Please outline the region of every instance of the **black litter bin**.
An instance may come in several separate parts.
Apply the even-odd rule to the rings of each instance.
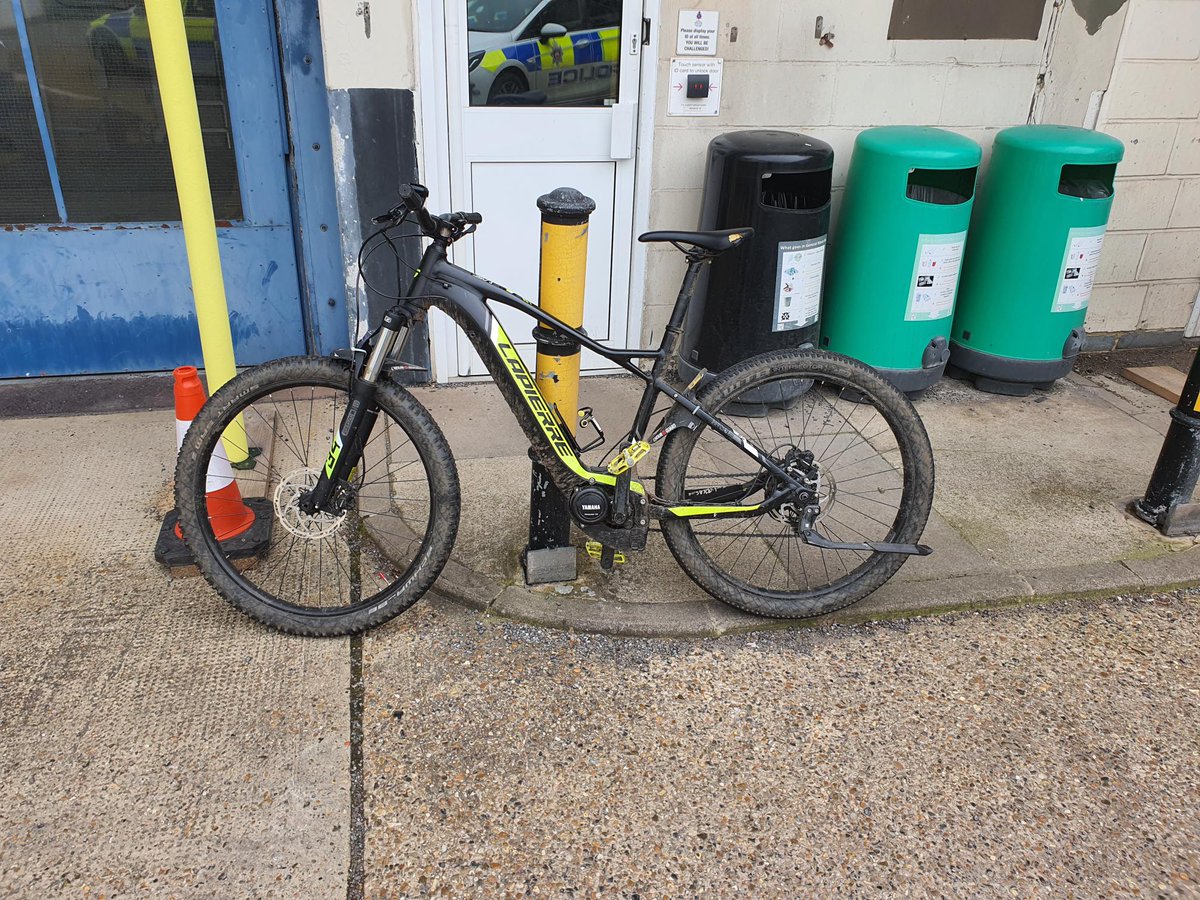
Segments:
[[[729,133],[717,137],[710,142],[699,229],[712,230],[750,226],[756,235],[742,247],[722,254],[704,270],[690,307],[680,353],[680,375],[690,382],[702,369],[714,374],[760,352],[817,344],[826,237],[829,229],[833,149],[821,140],[789,132],[765,130]]]

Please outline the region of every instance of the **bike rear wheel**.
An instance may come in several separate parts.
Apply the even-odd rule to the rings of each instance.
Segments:
[[[932,452],[923,424],[909,400],[874,371],[848,358],[820,351],[781,351],[756,356],[721,373],[697,397],[706,410],[770,455],[778,465],[815,476],[820,510],[814,527],[824,537],[841,543],[884,542],[915,544],[924,529],[932,504],[934,473]],[[663,518],[662,531],[670,549],[691,579],[720,600],[758,615],[800,619],[825,614],[860,600],[887,581],[907,559],[905,554],[819,548],[806,543],[800,533],[800,509],[785,508],[744,518]],[[714,431],[701,426],[694,431],[680,427],[668,437],[659,460],[657,483],[660,499],[668,505],[759,504],[778,486],[764,467]]]
[[[426,410],[406,390],[385,380],[378,385],[379,416],[350,479],[349,500],[340,514],[305,514],[298,501],[316,482],[348,404],[351,375],[346,365],[332,360],[302,357],[278,360],[241,373],[213,395],[190,426],[179,455],[176,473],[176,502],[183,534],[201,572],[213,587],[239,610],[270,626],[291,633],[326,636],[356,633],[388,620],[414,604],[432,584],[449,558],[458,526],[460,503],[457,471],[446,440]],[[225,484],[231,474],[241,499],[270,521],[270,539],[263,554],[241,559],[237,537],[225,537],[231,519],[244,514]],[[225,458],[238,460],[252,454],[253,468],[231,468]]]

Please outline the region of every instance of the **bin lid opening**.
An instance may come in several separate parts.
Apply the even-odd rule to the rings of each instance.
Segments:
[[[970,201],[974,195],[977,171],[977,167],[955,169],[936,169],[914,168],[909,171],[905,196],[914,201],[939,205],[957,205]]]
[[[774,173],[766,174],[761,177],[759,202],[763,207],[794,211],[821,209],[830,202],[832,183],[832,170],[826,169],[817,172]]]
[[[1083,199],[1104,199],[1112,197],[1116,163],[1093,165],[1067,164],[1062,167],[1058,190],[1060,194]]]

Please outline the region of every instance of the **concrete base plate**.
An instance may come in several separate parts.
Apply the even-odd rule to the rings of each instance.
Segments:
[[[574,581],[577,576],[577,553],[574,546],[526,550],[524,556],[526,583],[530,585]]]
[[[835,616],[841,622],[1022,602],[1048,597],[1200,581],[1200,547],[1124,521],[1118,503],[1143,489],[1162,437],[1136,416],[1144,414],[1165,420],[1168,402],[1148,394],[1143,405],[1131,406],[1098,382],[1075,376],[1024,399],[979,392],[957,381],[944,380],[929,388],[918,407],[936,451],[937,507],[921,540],[937,550],[932,556],[909,560],[893,580],[869,598]],[[519,562],[527,536],[525,496],[529,467],[524,436],[514,427],[511,436],[496,434],[480,411],[493,404],[494,386],[421,389],[456,451],[463,494],[463,523],[459,538],[460,565],[445,570],[437,586],[442,594],[499,616],[552,627],[645,637],[710,635],[813,624],[753,617],[715,601],[681,571],[662,539],[651,535],[645,552],[633,555],[628,564],[604,573],[586,557],[579,557],[577,581],[567,571],[556,577],[566,580],[547,587],[527,586]],[[602,420],[619,423],[640,394],[636,380],[599,378],[587,381],[587,399]],[[660,444],[638,467],[643,480],[653,475]],[[1123,447],[1124,465],[1111,466],[1112,446]],[[463,579],[469,563],[476,576]]]

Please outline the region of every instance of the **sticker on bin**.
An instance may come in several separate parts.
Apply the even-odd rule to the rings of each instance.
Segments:
[[[1068,243],[1062,266],[1058,288],[1052,308],[1053,313],[1075,311],[1087,308],[1098,268],[1106,226],[1100,226],[1073,228],[1068,232]]]
[[[953,314],[965,241],[966,231],[956,233],[919,235],[916,255],[905,316],[905,321],[928,321],[946,318]]]
[[[772,331],[776,332],[797,329],[815,324],[818,320],[826,240],[825,236],[801,241],[780,242],[778,246],[776,292]]]

